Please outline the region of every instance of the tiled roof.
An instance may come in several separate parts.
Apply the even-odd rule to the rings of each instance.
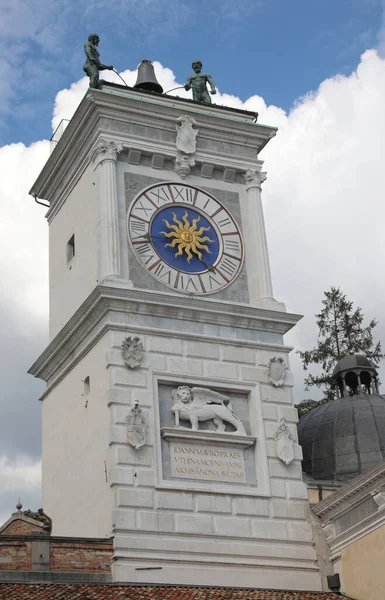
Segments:
[[[52,584],[0,583],[0,600],[341,600],[341,596],[330,592],[272,591],[264,590],[229,588],[208,588],[202,587],[130,585],[76,584]]]

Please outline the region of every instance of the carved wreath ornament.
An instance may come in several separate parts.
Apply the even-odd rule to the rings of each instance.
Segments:
[[[140,366],[142,358],[143,352],[143,343],[139,337],[133,337],[129,336],[123,340],[121,347],[123,359],[127,367],[131,368],[135,368]]]

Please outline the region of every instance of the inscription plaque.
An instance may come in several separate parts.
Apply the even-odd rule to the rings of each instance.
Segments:
[[[215,445],[204,445],[190,444],[182,442],[170,442],[171,477],[210,481],[217,481],[229,483],[247,483],[243,451],[239,449],[231,449],[222,447]]]

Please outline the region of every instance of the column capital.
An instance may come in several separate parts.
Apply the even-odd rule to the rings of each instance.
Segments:
[[[267,173],[259,170],[247,169],[243,175],[246,185],[246,189],[256,187],[261,190],[262,183],[267,179]]]
[[[109,140],[104,138],[100,138],[94,147],[92,151],[92,161],[96,167],[101,163],[107,160],[115,162],[117,161],[118,154],[123,151],[123,145],[114,141],[115,140]]]

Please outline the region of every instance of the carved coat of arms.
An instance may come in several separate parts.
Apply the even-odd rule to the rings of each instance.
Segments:
[[[126,365],[130,368],[134,368],[140,366],[143,353],[143,343],[139,337],[126,337],[122,343],[121,347],[122,351],[123,359]]]
[[[287,465],[290,465],[294,458],[294,441],[287,425],[286,421],[283,417],[279,423],[278,427],[274,435],[276,448],[276,452],[279,459]]]
[[[286,377],[286,373],[288,369],[283,358],[279,357],[280,358],[275,357],[270,359],[269,364],[269,368],[268,372],[270,383],[276,387],[279,387],[283,385]]]
[[[146,442],[146,433],[147,427],[146,420],[141,410],[138,405],[137,401],[134,406],[131,410],[129,414],[126,418],[127,428],[127,438],[130,445],[137,449],[141,448]]]
[[[177,130],[176,146],[179,151],[185,154],[193,154],[196,150],[196,138],[198,133],[198,129],[192,128],[197,125],[197,124],[194,118],[186,115],[182,115],[177,119],[176,132]]]

